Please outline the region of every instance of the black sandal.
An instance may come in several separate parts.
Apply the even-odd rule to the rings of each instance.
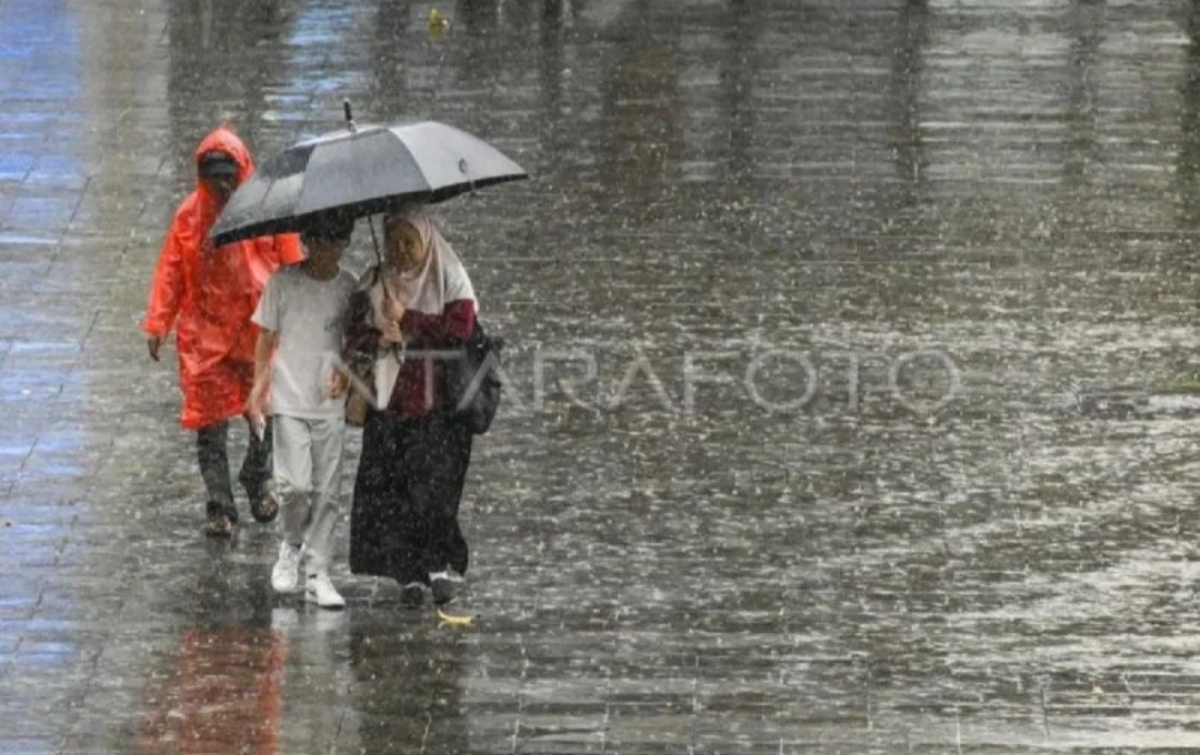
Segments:
[[[209,537],[231,537],[232,535],[234,522],[230,517],[224,514],[215,514],[209,516],[202,528],[202,533]]]
[[[257,522],[262,523],[269,523],[273,521],[277,518],[279,511],[279,507],[274,495],[269,491],[262,496],[251,499],[249,505],[252,515]]]

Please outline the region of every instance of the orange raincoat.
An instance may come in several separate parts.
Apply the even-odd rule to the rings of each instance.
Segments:
[[[258,238],[227,244],[215,250],[208,233],[219,213],[216,197],[198,180],[198,187],[179,205],[163,246],[152,283],[143,329],[149,335],[165,336],[175,324],[181,390],[183,394],[181,425],[191,430],[209,426],[243,413],[252,386],[254,350],[259,328],[250,321],[268,276],[279,266],[303,260],[298,237],[293,234]],[[200,157],[213,149],[229,153],[239,165],[238,182],[244,182],[255,170],[248,149],[232,131],[219,127],[202,140],[195,154],[198,168]]]

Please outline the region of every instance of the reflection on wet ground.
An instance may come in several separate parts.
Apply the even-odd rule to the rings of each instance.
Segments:
[[[0,545],[0,750],[6,753],[738,752],[759,753],[1179,752],[1200,749],[1193,498],[1196,401],[1180,392],[1195,385],[1195,229],[1200,221],[1200,15],[1180,3],[1028,3],[559,0],[463,0],[438,4],[451,26],[439,39],[428,32],[429,3],[199,0],[116,2],[10,0],[0,6],[0,99],[8,116],[0,130]],[[327,615],[271,595],[267,574],[277,540],[271,527],[246,526],[231,545],[200,541],[201,494],[190,438],[174,426],[178,403],[172,366],[150,364],[135,328],[162,231],[184,190],[192,146],[217,120],[231,119],[260,156],[337,125],[347,96],[363,122],[434,116],[490,138],[535,176],[442,207],[448,233],[469,265],[489,323],[512,343],[506,413],[477,447],[463,521],[475,551],[467,599],[480,621],[466,630],[399,608],[396,586],[359,579],[335,571],[351,606]],[[360,232],[351,265],[366,265],[370,235]]]

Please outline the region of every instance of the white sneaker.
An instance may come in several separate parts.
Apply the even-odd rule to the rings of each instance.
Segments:
[[[307,575],[305,595],[307,601],[314,602],[321,608],[338,609],[345,607],[345,601],[331,583],[327,573],[321,572]]]
[[[279,593],[293,593],[299,590],[299,576],[302,554],[301,547],[293,546],[285,541],[281,545],[278,558],[273,567],[271,575],[272,588]]]

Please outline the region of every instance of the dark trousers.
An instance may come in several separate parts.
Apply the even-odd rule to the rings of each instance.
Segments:
[[[207,514],[211,516],[223,513],[234,521],[238,520],[238,514],[235,506],[228,454],[229,421],[226,421],[197,430],[197,447],[200,470],[207,492]],[[252,430],[249,434],[249,444],[237,480],[245,490],[249,499],[254,500],[265,495],[271,474],[271,426],[269,421],[263,439],[259,440]]]

